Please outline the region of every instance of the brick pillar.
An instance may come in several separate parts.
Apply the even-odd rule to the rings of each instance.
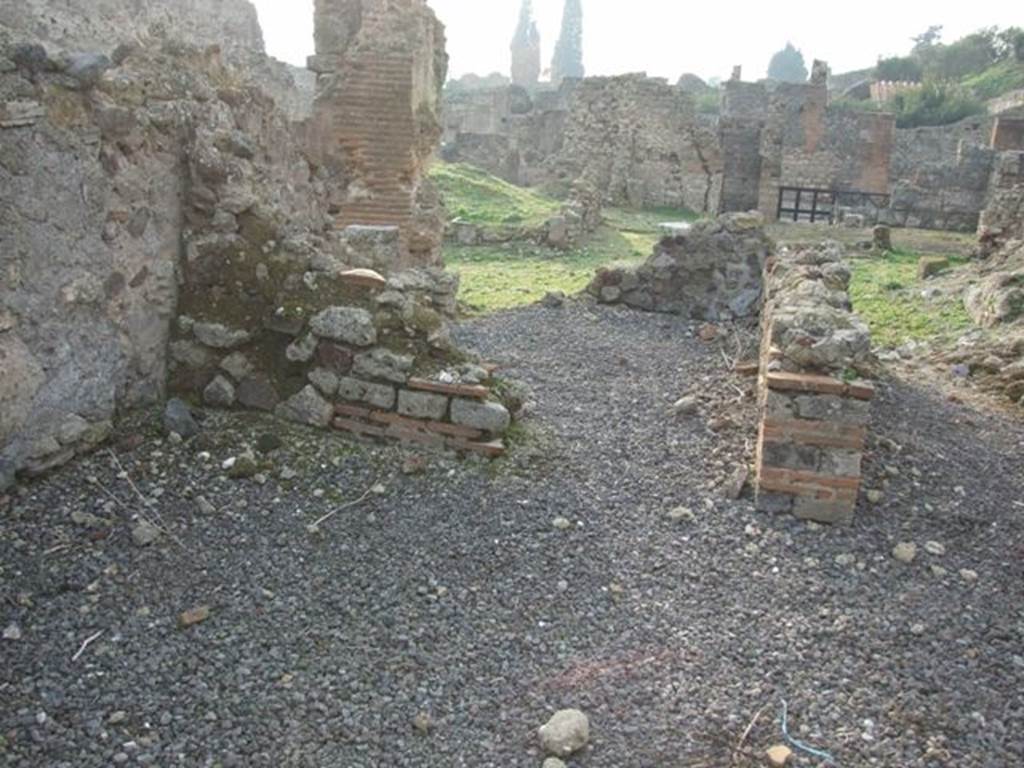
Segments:
[[[336,228],[367,227],[399,230],[401,257],[396,267],[438,264],[444,220],[424,174],[441,138],[439,106],[447,65],[443,27],[423,0],[316,0],[316,55],[309,63],[319,74],[317,96],[310,128],[311,155],[326,172]]]

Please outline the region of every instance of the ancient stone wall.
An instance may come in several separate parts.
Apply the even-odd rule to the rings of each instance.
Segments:
[[[438,264],[444,223],[436,193],[424,174],[441,134],[440,95],[447,69],[443,27],[423,0],[318,0],[316,7],[316,53],[309,64],[319,75],[317,95],[309,131],[309,145],[316,162],[328,172],[330,201],[340,231],[352,225],[396,227],[400,233],[402,266]]]
[[[981,213],[978,232],[983,251],[987,253],[997,250],[1013,240],[1024,240],[1024,151],[1009,151],[1000,153],[995,157],[985,209]]]
[[[820,71],[819,77],[806,84],[728,82],[725,87],[718,131],[724,170],[721,193],[715,204],[720,212],[759,209],[770,221],[776,218],[781,186],[887,194],[889,190],[890,162],[895,129],[894,117],[886,114],[848,112],[829,108],[827,82]]]
[[[582,178],[601,192],[606,203],[615,205],[684,207],[704,213],[718,196],[722,161],[713,119],[698,115],[691,96],[661,80],[637,74],[606,78],[566,79],[558,90],[529,93],[516,87],[460,95],[446,104],[445,159],[473,164],[518,185],[546,187],[559,194],[565,194],[574,182]]]
[[[759,382],[760,427],[756,460],[757,507],[763,511],[793,514],[800,518],[829,523],[851,523],[861,483],[862,465],[874,387],[866,378],[875,370],[868,329],[852,312],[848,293],[850,272],[841,259],[840,246],[827,244],[793,253],[783,250],[769,262],[766,272],[767,295],[762,315],[761,372]]]
[[[636,74],[613,77],[596,77],[582,80],[575,91],[565,127],[563,146],[550,165],[556,177],[566,183],[582,178],[602,190],[609,204],[636,207],[674,207],[707,212],[718,194],[721,174],[721,158],[715,133],[698,118],[692,97],[663,80]]]
[[[700,320],[723,321],[758,315],[763,295],[763,273],[766,262],[774,247],[764,230],[764,219],[758,213],[736,213],[721,216],[716,220],[699,222],[686,232],[662,239],[646,263],[638,267],[612,267],[600,269],[588,289],[600,302],[610,304],[621,303],[636,309],[677,314]]]
[[[269,98],[225,63],[217,50],[194,48],[170,39],[121,49],[113,61],[91,54],[58,54],[32,43],[9,44],[0,59],[0,186],[3,190],[4,278],[0,283],[0,345],[5,362],[1,412],[0,455],[8,476],[15,467],[36,474],[97,442],[117,410],[151,402],[163,397],[168,373],[167,344],[179,297],[184,232],[203,228],[197,211],[219,205],[214,228],[226,241],[267,214],[265,200],[274,200],[274,215],[296,226],[318,227],[310,170],[292,141],[289,122]],[[245,183],[245,176],[259,176],[265,186],[258,190]],[[223,199],[210,196],[212,179],[223,186]],[[198,171],[194,178],[183,172],[187,158]],[[200,237],[190,245],[206,247]]]
[[[217,45],[226,61],[237,68],[246,70],[250,80],[259,84],[293,120],[303,120],[310,114],[313,97],[312,74],[266,56],[263,37],[255,7],[247,0],[68,0],[56,3],[45,0],[20,0],[0,4],[0,28],[4,28],[20,42],[39,42],[52,50],[113,56],[116,49],[124,50],[133,46],[150,48],[165,41],[181,42],[201,48]]]
[[[141,44],[152,38],[185,41],[199,47],[218,45],[242,51],[264,51],[264,42],[256,10],[249,0],[138,0],[80,0],[20,0],[0,4],[0,24],[22,40],[40,42],[55,50],[111,53],[116,46],[124,44]]]
[[[15,473],[39,474],[104,440],[118,411],[157,401],[169,390],[213,406],[261,408],[310,424],[317,413],[336,416],[328,401],[373,406],[372,423],[390,409],[403,420],[386,434],[423,442],[426,430],[449,447],[495,454],[486,443],[509,412],[478,389],[490,376],[451,363],[465,358],[449,347],[445,317],[453,311],[457,279],[438,270],[402,271],[406,240],[392,227],[349,226],[337,232],[328,192],[335,182],[325,168],[310,164],[291,116],[262,88],[264,69],[240,66],[217,46],[196,47],[172,38],[147,38],[144,45],[115,46],[117,55],[61,53],[19,40],[17,32],[0,27],[0,228],[3,232],[0,299],[0,486],[6,487]],[[425,105],[436,81],[437,51],[430,49],[431,70],[403,80]],[[406,22],[434,38],[434,22],[410,7]],[[422,157],[437,134],[427,129],[408,151]],[[395,402],[387,403],[382,393],[391,386]]]
[[[972,118],[951,126],[898,130],[894,147],[892,167],[892,196],[890,209],[882,212],[878,222],[890,225],[969,232],[976,229],[987,198],[995,154],[989,146],[992,127],[992,120]]]
[[[1011,151],[1024,151],[1024,117],[999,116],[994,121],[992,129],[991,147],[998,152]]]

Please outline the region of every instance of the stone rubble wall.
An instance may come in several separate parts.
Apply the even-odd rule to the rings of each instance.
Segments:
[[[114,56],[117,48],[136,47],[148,48],[166,41],[181,41],[200,48],[218,46],[227,62],[237,69],[245,69],[250,79],[261,86],[293,120],[299,121],[309,116],[312,107],[314,78],[312,74],[267,56],[257,12],[250,0],[62,0],[58,3],[47,0],[18,0],[0,4],[0,29],[5,29],[17,42],[38,42],[53,51]]]
[[[918,128],[898,131],[893,156],[892,198],[890,208],[881,212],[877,222],[893,226],[971,232],[977,228],[981,211],[985,207],[995,155],[989,146],[992,122],[988,119],[970,118],[952,126]]]
[[[697,114],[692,96],[660,79],[631,75],[564,80],[558,90],[529,92],[517,86],[458,95],[446,102],[444,159],[470,163],[517,185],[544,187],[557,194],[566,194],[579,179],[599,189],[606,204],[640,207],[684,207],[703,213],[717,197],[721,174],[721,160],[713,120]]]
[[[750,83],[734,80],[726,83],[718,132],[724,169],[721,190],[715,205],[719,212],[758,210],[771,222],[777,217],[780,187],[850,190],[882,194],[889,193],[890,163],[895,135],[895,121],[893,115],[850,112],[829,107],[827,82],[821,77],[808,83]]]
[[[576,88],[566,122],[562,148],[550,163],[555,179],[567,184],[581,178],[601,190],[607,203],[637,208],[672,207],[707,213],[718,193],[721,174],[721,160],[715,133],[699,119],[692,97],[663,80],[638,74],[613,77],[596,77],[583,79]]]
[[[774,247],[765,232],[763,217],[756,213],[723,215],[716,220],[699,222],[687,231],[662,239],[646,263],[638,267],[609,267],[600,269],[588,289],[589,293],[605,304],[622,304],[640,310],[679,314],[698,320],[721,321],[757,316],[763,297],[763,275],[766,262]]]
[[[166,42],[164,48],[146,55],[129,54],[106,73],[29,44],[8,45],[0,55],[0,188],[3,192],[0,221],[5,236],[0,293],[0,351],[4,373],[0,386],[0,486],[8,482],[16,469],[38,475],[104,438],[116,410],[154,402],[163,396],[167,370],[166,347],[179,292],[177,271],[185,213],[185,181],[181,169],[191,129],[220,103],[210,74],[223,75],[216,58]]]
[[[849,296],[850,271],[842,260],[841,246],[832,243],[795,252],[783,249],[767,264],[766,275],[767,294],[762,314],[762,338],[759,389],[760,428],[756,456],[756,504],[761,511],[792,514],[816,522],[849,524],[852,520],[861,484],[862,466],[874,387],[869,379],[875,369],[868,329],[852,311]]]
[[[395,228],[350,226],[337,231],[328,193],[332,180],[325,168],[311,163],[291,115],[264,89],[264,68],[240,66],[221,44],[198,47],[168,36],[135,37],[135,27],[126,27],[131,44],[121,45],[97,34],[107,53],[62,51],[38,45],[39,36],[0,26],[0,227],[4,231],[0,278],[0,490],[16,475],[38,475],[103,442],[118,412],[161,401],[169,389],[212,405],[263,408],[307,420],[292,401],[315,381],[327,389],[326,360],[338,377],[358,380],[338,402],[360,401],[380,381],[381,366],[394,363],[410,378],[459,384],[461,354],[449,346],[445,318],[454,311],[457,279],[438,270],[405,272]],[[313,332],[313,319],[331,307],[369,321],[374,335],[329,348]],[[118,20],[116,2],[96,8],[95,20]],[[435,420],[469,421],[465,404]],[[370,295],[365,284],[388,287]],[[419,192],[416,200],[430,206],[429,196]]]
[[[1014,240],[1024,240],[1024,151],[1005,151],[996,156],[988,190],[986,205],[980,216],[978,231],[983,253],[987,254],[997,250]]]

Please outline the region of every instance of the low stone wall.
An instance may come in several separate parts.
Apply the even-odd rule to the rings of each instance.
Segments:
[[[861,483],[862,461],[874,388],[871,382],[862,378],[875,370],[868,329],[852,311],[848,293],[850,273],[842,261],[840,246],[830,244],[794,253],[783,250],[771,261],[766,271],[767,296],[762,316],[761,373],[759,383],[760,427],[756,460],[756,504],[761,511],[793,514],[803,519],[846,524],[852,521]]]
[[[992,253],[1013,240],[1024,240],[1024,151],[1009,151],[1000,153],[997,157],[991,178],[988,198],[985,208],[982,212],[978,229],[983,254]]]
[[[758,313],[763,294],[763,270],[774,245],[764,231],[764,218],[758,213],[725,214],[716,220],[698,222],[689,231],[661,240],[646,263],[638,267],[613,267],[600,269],[587,290],[601,302],[611,304],[622,303],[637,309],[686,315],[695,319],[718,321],[754,316]]]

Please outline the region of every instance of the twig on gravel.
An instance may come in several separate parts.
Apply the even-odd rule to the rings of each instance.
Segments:
[[[770,706],[770,702],[761,707],[754,716],[742,734],[735,747],[733,752],[732,759],[733,764],[736,764],[742,749],[751,733],[766,710]]]
[[[313,523],[307,526],[307,531],[312,534],[317,533],[322,525],[344,510],[354,507],[366,500],[372,494],[378,486],[380,482],[375,481],[359,498],[344,504],[331,511],[320,518]]]
[[[92,643],[101,637],[105,632],[105,630],[101,630],[87,638],[81,645],[79,649],[72,658],[72,662],[77,662],[89,646]]]
[[[183,550],[188,551],[183,542],[169,530],[158,510],[153,510],[155,520],[148,515],[146,511],[151,505],[149,501],[134,482],[113,450],[108,449],[108,453],[119,471],[141,502],[142,508],[138,513],[144,520],[169,538]],[[130,511],[127,506],[111,493],[110,495],[123,506],[126,510]],[[103,486],[96,481],[98,485]]]

